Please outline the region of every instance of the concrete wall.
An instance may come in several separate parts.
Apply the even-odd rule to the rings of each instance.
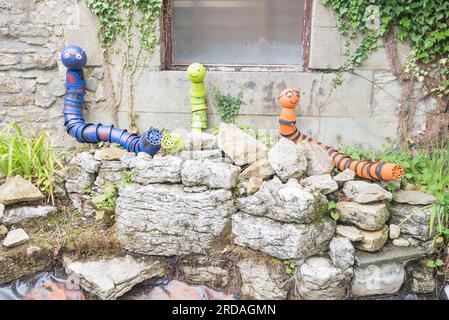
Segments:
[[[190,125],[189,83],[184,72],[163,70],[161,48],[157,47],[152,57],[141,56],[136,74],[132,80],[121,77],[123,54],[119,52],[105,61],[96,34],[96,18],[83,6],[83,1],[65,0],[42,0],[36,3],[31,0],[0,0],[0,126],[12,121],[24,123],[29,127],[48,130],[55,136],[58,145],[75,145],[74,140],[64,134],[62,111],[64,69],[58,61],[59,51],[67,44],[78,44],[87,51],[89,64],[85,71],[89,87],[85,112],[88,120],[106,123],[114,121],[115,104],[118,111],[118,124],[123,127],[129,127],[129,112],[134,111],[139,129],[155,126],[173,129],[188,129]],[[302,130],[328,144],[361,143],[375,147],[387,141],[397,140],[398,118],[398,100],[401,89],[396,79],[390,72],[385,49],[379,49],[359,69],[343,76],[343,85],[332,91],[331,84],[336,71],[344,61],[343,53],[345,40],[339,33],[335,16],[332,9],[322,6],[319,0],[315,0],[313,9],[309,71],[208,71],[206,81],[208,91],[209,119],[211,126],[217,124],[219,116],[210,93],[214,87],[231,94],[237,93],[240,87],[244,87],[244,103],[236,123],[250,125],[257,128],[277,130],[277,117],[279,110],[275,97],[286,87],[301,88],[302,100],[299,110],[299,125]],[[407,46],[400,45],[400,56],[404,59],[408,50]],[[433,101],[424,101],[422,109],[432,109]],[[417,129],[425,119],[421,114],[416,125]],[[130,108],[131,93],[135,108]],[[125,48],[120,40],[116,47]]]

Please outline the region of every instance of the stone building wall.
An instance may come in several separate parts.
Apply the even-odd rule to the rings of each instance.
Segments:
[[[121,79],[123,56],[120,52],[106,59],[102,52],[96,33],[97,27],[96,19],[80,1],[66,0],[43,0],[35,3],[31,0],[0,0],[0,105],[1,125],[11,121],[16,121],[37,129],[50,131],[56,138],[56,145],[75,145],[74,139],[65,135],[62,114],[64,68],[59,61],[59,54],[64,45],[75,44],[82,46],[88,54],[88,66],[85,70],[88,83],[85,112],[87,120],[105,123],[114,122],[123,127],[130,126],[130,112],[135,112],[138,127],[143,130],[152,125],[172,129],[189,129],[191,114],[188,94],[189,84],[185,72],[164,70],[161,47],[157,46],[152,58],[142,56],[130,88],[130,79]],[[299,125],[302,130],[328,144],[351,143],[362,143],[375,147],[387,141],[398,140],[398,100],[401,90],[400,85],[390,71],[385,49],[379,49],[357,70],[350,74],[344,74],[342,86],[331,92],[335,72],[342,64],[345,39],[339,33],[335,16],[332,10],[323,6],[316,0],[312,9],[311,46],[308,71],[243,70],[239,71],[208,71],[206,81],[208,92],[209,118],[211,126],[217,124],[219,116],[210,93],[215,86],[227,93],[235,94],[240,87],[244,88],[243,104],[237,122],[262,129],[272,129],[276,134],[278,109],[275,96],[286,87],[301,88],[302,100],[299,109],[300,120]],[[425,119],[425,111],[434,107],[434,101],[423,101],[416,117],[415,129],[419,130]],[[402,59],[407,55],[408,47],[400,43],[399,52]],[[130,89],[133,93],[134,107],[130,107]],[[119,40],[116,47],[123,47]]]

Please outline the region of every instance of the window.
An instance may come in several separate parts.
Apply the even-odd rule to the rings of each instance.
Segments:
[[[302,65],[303,57],[303,41],[306,0],[169,0],[166,10],[170,10],[167,15],[172,18],[166,20],[166,63],[168,68],[187,65],[193,62],[199,62],[209,65],[242,65],[246,66],[257,65]]]

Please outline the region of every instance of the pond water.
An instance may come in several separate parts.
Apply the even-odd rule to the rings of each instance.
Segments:
[[[89,299],[89,295],[81,289],[74,286],[69,282],[51,272],[43,272],[34,276],[23,279],[16,280],[6,285],[0,286],[0,300],[84,300]],[[179,280],[172,280],[162,279],[147,285],[138,285],[119,299],[122,300],[236,300],[240,298],[239,296],[225,293],[217,291],[202,285],[191,285]],[[409,292],[404,288],[400,292],[390,295],[360,298],[364,300],[437,300],[436,296],[432,294],[426,295],[417,295]]]
[[[65,280],[58,278],[51,273],[47,272],[43,272],[33,277],[23,280],[16,280],[6,285],[0,286],[0,300],[83,300],[87,297],[82,290],[71,288],[67,285]]]
[[[70,283],[61,278],[56,277],[53,273],[48,272],[44,272],[26,279],[20,280],[16,280],[6,285],[0,286],[0,300],[84,300],[90,298],[82,289],[76,288]],[[190,285],[184,282],[176,280],[161,280],[149,286],[137,286],[132,290],[119,299],[124,300],[233,300],[237,298],[236,296],[216,291],[205,286],[197,285]]]

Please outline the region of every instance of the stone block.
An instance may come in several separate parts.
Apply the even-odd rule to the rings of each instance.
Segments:
[[[421,247],[416,248],[412,247],[398,247],[390,246],[386,247],[381,251],[373,253],[364,251],[356,250],[355,257],[356,264],[361,267],[365,267],[372,264],[379,265],[389,262],[406,262],[419,259],[425,256],[427,253],[426,249]]]
[[[340,53],[341,51],[341,35],[338,28],[320,27],[312,27],[311,34],[309,68],[314,69],[338,69],[342,66]]]
[[[273,259],[269,262],[264,259],[245,258],[237,263],[242,280],[242,287],[241,289],[244,296],[248,298],[262,300],[285,300],[287,297],[288,289],[286,283],[288,277],[281,262]]]
[[[211,250],[214,243],[229,224],[235,209],[231,192],[222,189],[193,193],[185,192],[182,185],[166,185],[156,184],[144,186],[132,184],[121,189],[117,203],[116,215],[117,237],[126,249],[133,252],[150,255],[173,256],[171,255],[205,254]]]
[[[232,217],[232,230],[234,237],[234,243],[241,246],[246,246],[250,248],[280,259],[297,259],[306,258],[310,256],[322,254],[328,250],[329,243],[335,233],[335,224],[332,220],[326,219],[310,224],[289,224],[277,222],[267,218],[257,217],[239,212]]]
[[[376,265],[370,265],[366,267],[356,267],[354,270],[354,279],[353,277],[351,292],[353,296],[358,297],[395,293],[399,291],[405,279],[405,271],[402,263],[389,263],[378,266]]]
[[[313,1],[312,16],[312,26],[315,27],[337,27],[337,20],[336,15],[331,5],[326,6],[322,4],[322,1],[318,0],[320,1]]]

